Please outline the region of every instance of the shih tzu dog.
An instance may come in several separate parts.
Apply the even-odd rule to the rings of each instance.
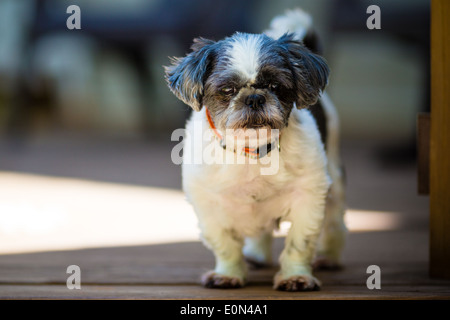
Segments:
[[[283,221],[289,221],[291,225],[279,260],[280,268],[274,279],[274,289],[290,291],[319,290],[320,282],[311,274],[315,267],[333,268],[339,266],[346,230],[343,220],[345,208],[343,175],[339,158],[338,133],[338,119],[334,106],[323,91],[328,81],[329,69],[325,60],[321,57],[316,36],[311,27],[311,17],[297,8],[272,20],[270,29],[261,34],[237,33],[218,42],[201,38],[194,40],[191,53],[182,58],[173,58],[171,66],[166,67],[166,78],[171,91],[194,110],[186,128],[187,133],[191,139],[183,151],[183,188],[196,213],[205,245],[213,251],[216,261],[215,269],[201,276],[203,285],[209,288],[237,288],[245,285],[247,276],[247,261],[256,266],[266,266],[271,264],[272,231]],[[213,146],[216,152],[215,158],[223,161],[192,161],[186,157],[204,157],[206,148]],[[275,169],[266,173],[261,170],[270,162]],[[205,138],[210,131],[212,138]]]

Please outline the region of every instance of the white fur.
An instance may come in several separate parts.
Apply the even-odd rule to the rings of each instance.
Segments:
[[[246,77],[250,82],[254,81],[257,75],[259,66],[259,60],[261,45],[260,37],[256,35],[250,35],[245,38],[239,38],[240,41],[234,41],[230,49],[230,65],[232,65],[235,70],[242,74],[242,76]]]
[[[281,270],[277,277],[279,281],[300,275],[307,277],[312,277],[310,264],[315,252],[315,244],[319,235],[324,217],[325,200],[331,182],[326,171],[327,160],[314,119],[308,110],[293,109],[288,126],[282,132],[281,153],[271,153],[266,157],[279,156],[279,170],[277,174],[264,176],[260,174],[261,164],[199,164],[195,165],[183,164],[183,187],[189,200],[192,204],[199,219],[199,224],[205,244],[214,251],[216,258],[215,274],[237,278],[243,283],[247,275],[242,251],[245,237],[258,237],[272,231],[278,218],[292,222],[292,227],[286,240],[286,247],[280,258]],[[202,121],[204,130],[209,129],[204,111],[194,114],[187,125],[188,132],[194,137],[194,124]],[[194,148],[203,144],[201,141],[191,144],[192,153],[203,152]],[[225,151],[234,157],[233,151]],[[255,256],[257,260],[262,258]]]

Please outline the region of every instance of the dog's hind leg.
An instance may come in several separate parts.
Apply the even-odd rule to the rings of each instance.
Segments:
[[[340,158],[339,135],[339,119],[335,107],[325,92],[320,99],[326,119],[327,132],[326,143],[326,151],[328,160],[327,169],[332,182],[328,195],[326,205],[324,225],[318,247],[318,253],[314,263],[314,268],[319,269],[335,269],[340,268],[341,264],[340,259],[344,247],[346,235],[346,229],[344,221],[344,216],[346,208],[345,199],[345,181],[344,170]]]
[[[342,176],[338,175],[333,176],[332,172],[330,175],[334,181],[328,194],[325,213],[325,218],[322,233],[319,242],[317,255],[313,264],[314,269],[337,269],[341,268],[341,257],[345,242],[347,231],[344,221],[345,207],[345,199],[343,181]]]

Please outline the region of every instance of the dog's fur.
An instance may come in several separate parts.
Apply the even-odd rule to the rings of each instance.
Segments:
[[[248,130],[275,129],[280,130],[280,151],[274,150],[265,156],[269,160],[278,156],[279,168],[275,175],[260,175],[261,158],[254,164],[182,164],[183,187],[197,214],[204,243],[215,253],[216,267],[201,278],[205,287],[223,288],[244,286],[247,275],[246,259],[258,265],[270,265],[272,232],[279,222],[286,220],[292,223],[279,261],[281,268],[274,278],[274,288],[288,291],[317,290],[321,284],[312,274],[312,266],[316,252],[316,244],[320,244],[315,262],[317,267],[335,267],[339,265],[345,234],[343,219],[345,209],[343,180],[339,155],[337,114],[328,96],[322,92],[327,84],[329,69],[324,59],[318,55],[316,46],[306,47],[308,37],[312,38],[311,17],[300,10],[294,10],[273,20],[271,28],[263,34],[249,34],[239,33],[217,42],[200,38],[195,40],[191,52],[186,57],[174,59],[172,66],[166,68],[167,81],[172,92],[195,110],[185,129],[195,138],[194,123],[201,123],[205,131],[212,125],[207,121],[206,107],[210,113],[212,121],[227,143],[237,137],[226,133],[226,129]],[[321,132],[310,110],[317,109],[322,116]],[[190,154],[200,153],[203,142],[190,144]],[[256,142],[255,148],[273,141],[268,139]],[[224,147],[227,153],[236,156],[235,150]],[[258,104],[249,103],[249,96],[259,100]]]

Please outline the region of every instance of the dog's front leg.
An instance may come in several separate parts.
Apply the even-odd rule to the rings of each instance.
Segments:
[[[320,192],[306,192],[302,194],[298,202],[293,205],[290,213],[291,227],[286,239],[285,247],[281,254],[280,259],[281,270],[276,275],[274,281],[274,288],[279,290],[290,291],[305,291],[318,290],[320,286],[320,282],[312,275],[312,270],[311,263],[315,253],[316,245],[321,229],[324,217],[325,206],[326,188],[321,188]]]
[[[202,277],[202,283],[205,287],[212,288],[236,288],[243,287],[245,283],[247,270],[242,252],[243,240],[233,229],[225,229],[216,226],[215,228],[204,229],[202,233],[203,239],[205,243],[213,252],[215,256],[216,264],[215,269],[206,273]]]

